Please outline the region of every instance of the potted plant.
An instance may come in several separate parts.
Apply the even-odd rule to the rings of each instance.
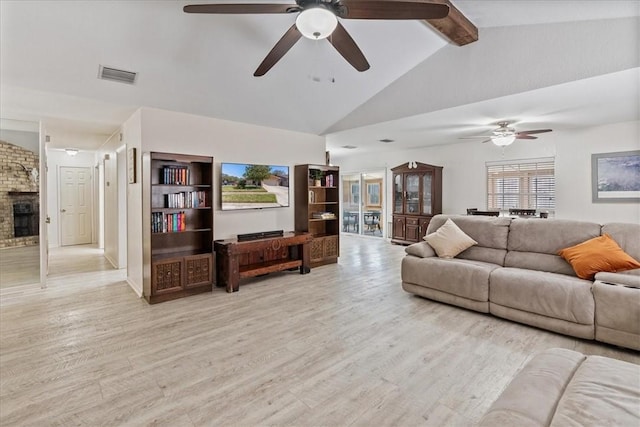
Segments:
[[[316,169],[311,169],[310,172],[310,176],[314,182],[314,186],[319,187],[321,186],[321,181],[324,176],[324,172],[320,170]]]

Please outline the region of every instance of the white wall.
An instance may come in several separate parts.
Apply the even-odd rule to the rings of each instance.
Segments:
[[[214,176],[214,235],[216,240],[233,237],[239,233],[246,233],[279,229],[290,230],[294,229],[294,216],[293,197],[294,193],[293,168],[294,164],[313,163],[325,164],[325,138],[319,136],[216,119],[152,109],[143,109],[143,152],[154,151],[213,156],[215,165]],[[221,162],[253,163],[286,165],[290,166],[290,206],[286,208],[238,211],[220,211],[218,182]]]
[[[127,216],[126,223],[127,237],[126,241],[127,249],[127,281],[134,291],[141,297],[143,293],[143,247],[142,224],[142,193],[141,176],[142,126],[142,110],[137,110],[122,126],[123,141],[126,145],[126,149],[135,148],[136,153],[137,174],[135,183],[126,185],[126,196]]]
[[[222,239],[245,233],[278,229],[290,230],[294,229],[294,182],[290,181],[290,206],[286,208],[224,212],[220,211],[218,185],[221,162],[255,163],[289,165],[292,178],[294,164],[313,163],[325,164],[325,138],[319,136],[205,117],[148,108],[142,108],[123,125],[123,136],[128,148],[137,147],[137,164],[141,166],[141,155],[150,151],[210,156],[214,156],[214,239]],[[141,181],[145,178],[140,166],[137,183],[128,185],[128,276],[130,285],[138,292],[142,292],[142,244],[142,200]]]
[[[117,245],[118,251],[118,268],[127,268],[127,186],[128,182],[127,177],[127,153],[126,146],[122,146],[116,151],[117,171],[117,204],[118,232],[118,241]]]
[[[492,161],[550,157],[555,157],[556,177],[556,218],[575,219],[602,223],[616,221],[640,223],[640,203],[623,203],[593,204],[591,196],[591,153],[640,150],[640,122],[634,121],[603,126],[551,132],[534,141],[518,141],[504,150],[491,144],[482,144],[477,141],[407,150],[402,150],[381,154],[355,154],[347,156],[333,156],[332,163],[341,167],[341,174],[384,167],[391,168],[409,161],[414,161],[443,166],[443,212],[462,214],[469,207],[486,208],[486,175],[485,162]],[[391,213],[392,187],[387,185],[387,211]],[[387,179],[391,182],[390,170]]]
[[[100,149],[97,157],[99,162],[103,167],[103,191],[104,221],[102,225],[104,236],[104,257],[111,263],[114,268],[119,268],[119,246],[118,242],[120,225],[118,213],[118,198],[117,155],[116,150],[123,144],[119,140],[117,133],[110,137]]]
[[[640,121],[610,125],[576,130],[563,136],[562,140],[558,141],[556,163],[564,166],[556,169],[556,179],[557,209],[562,213],[563,217],[601,222],[609,222],[616,221],[640,223],[640,203],[592,203],[591,172],[591,154],[623,151],[640,150]]]
[[[60,222],[59,217],[59,169],[64,166],[75,167],[87,167],[91,169],[91,173],[92,179],[97,179],[94,175],[95,157],[95,152],[80,151],[76,156],[68,156],[65,151],[55,150],[48,150],[47,155],[47,214],[49,215],[51,222],[48,226],[48,239],[49,247],[56,247],[60,246],[59,233]],[[97,237],[96,228],[96,224],[92,224],[92,242],[96,242]],[[96,199],[96,195],[92,195],[93,210],[97,208]],[[94,186],[92,185],[92,193]]]

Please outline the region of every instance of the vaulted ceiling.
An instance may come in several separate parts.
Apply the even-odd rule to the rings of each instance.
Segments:
[[[458,48],[422,21],[342,21],[368,59],[372,69],[359,74],[325,41],[300,40],[269,73],[256,79],[252,72],[295,19],[292,15],[190,15],[182,12],[183,5],[208,2],[174,0],[145,1],[1,1],[0,6],[0,119],[46,121],[48,130],[62,146],[71,135],[109,135],[141,105],[314,134],[328,134],[328,148],[339,151],[342,145],[355,144],[364,149],[382,149],[378,139],[397,139],[400,147],[455,141],[458,137],[504,118],[522,121],[523,125],[549,123],[559,126],[580,126],[587,122],[632,120],[638,118],[638,44],[640,1],[592,1],[452,0],[453,4],[479,28],[480,40]],[[128,85],[97,79],[100,64],[140,73],[135,85]],[[593,105],[617,105],[598,117]],[[95,145],[96,138],[85,138],[88,145]]]

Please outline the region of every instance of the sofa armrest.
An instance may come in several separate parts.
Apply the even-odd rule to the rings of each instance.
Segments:
[[[640,288],[640,269],[636,269],[627,271],[615,273],[607,272],[600,272],[595,275],[595,279],[602,282],[631,287]]]
[[[437,256],[435,252],[431,246],[426,242],[418,242],[406,247],[405,252],[410,255],[416,256],[422,258],[434,257]]]

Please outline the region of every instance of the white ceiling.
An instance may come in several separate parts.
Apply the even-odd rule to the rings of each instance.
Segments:
[[[369,71],[358,74],[326,41],[314,42],[303,38],[265,77],[253,78],[253,71],[294,20],[292,15],[192,15],[181,12],[184,5],[208,1],[161,0],[123,1],[21,1],[1,0],[0,5],[0,117],[4,119],[45,121],[54,145],[64,146],[72,135],[94,135],[85,139],[88,148],[96,145],[95,134],[110,135],[139,107],[146,106],[316,134],[321,134],[447,45],[446,41],[424,23],[416,21],[342,21],[372,65]],[[640,1],[581,1],[453,0],[454,4],[480,28],[640,16]],[[449,117],[444,110],[435,112],[440,127],[487,124],[488,119],[513,117],[534,125],[550,123],[554,126],[572,126],[578,122],[576,106],[593,105],[578,81],[552,90],[562,90],[564,102],[537,107],[550,96],[544,89],[523,95],[513,95],[493,105],[480,103],[457,107]],[[337,148],[347,140],[387,137],[406,139],[405,146],[411,146],[438,129],[424,127],[418,115],[353,131],[347,130],[328,137],[330,148]],[[99,64],[139,72],[136,85],[121,84],[97,79]],[[630,105],[629,94],[609,93],[604,88],[603,95]],[[631,109],[607,120],[620,121],[639,116]],[[582,120],[592,120],[599,115],[588,106]]]

